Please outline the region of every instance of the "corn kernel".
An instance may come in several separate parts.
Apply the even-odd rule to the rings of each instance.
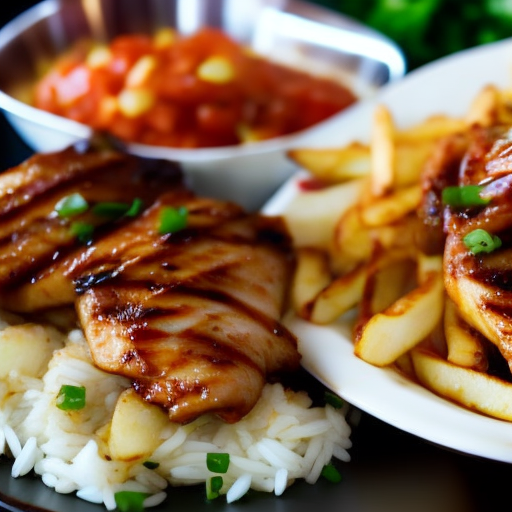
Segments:
[[[197,76],[202,80],[214,83],[221,84],[230,82],[235,77],[235,71],[231,62],[223,56],[214,56],[205,60],[197,69]]]
[[[150,110],[154,103],[155,99],[152,92],[142,89],[125,89],[118,95],[118,103],[119,109],[123,115],[129,118],[135,118]]]
[[[106,96],[101,99],[99,107],[99,117],[104,124],[110,123],[113,118],[119,107],[117,98],[113,96]]]
[[[236,132],[239,139],[241,143],[246,143],[257,142],[261,140],[261,138],[258,133],[258,132],[252,129],[248,126],[244,124],[241,124],[236,127]]]
[[[156,68],[157,62],[155,57],[147,55],[140,58],[132,67],[129,71],[126,77],[125,82],[126,87],[131,88],[135,88],[143,86],[147,81],[152,71]]]
[[[174,29],[168,28],[162,28],[157,31],[153,37],[153,41],[154,47],[158,49],[162,49],[171,46],[174,42],[176,38],[176,33]]]
[[[90,50],[86,58],[86,62],[87,66],[94,69],[106,66],[109,62],[111,58],[111,52],[107,47],[103,46],[96,46]]]

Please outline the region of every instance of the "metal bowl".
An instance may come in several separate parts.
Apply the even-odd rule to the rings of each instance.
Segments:
[[[406,73],[402,51],[389,39],[351,19],[311,4],[297,0],[160,0],[44,0],[0,29],[0,68],[5,71],[0,74],[0,107],[8,120],[20,136],[34,151],[45,152],[59,150],[92,134],[89,127],[32,107],[19,99],[16,90],[34,80],[39,64],[55,57],[77,40],[90,37],[106,41],[121,33],[151,33],[164,26],[171,26],[183,33],[192,33],[202,26],[219,27],[236,39],[271,59],[320,74],[329,74],[343,80],[361,99],[370,96],[382,85],[400,78]],[[190,150],[135,144],[127,145],[128,152],[151,158],[161,158],[180,162],[192,188],[198,193],[235,201],[250,209],[257,209],[293,172],[293,165],[286,159],[285,150],[301,144],[317,126],[289,136],[238,146]]]

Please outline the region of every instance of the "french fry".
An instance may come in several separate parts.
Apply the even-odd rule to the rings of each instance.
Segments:
[[[408,187],[396,189],[389,195],[377,199],[363,206],[361,214],[364,225],[373,227],[390,224],[400,219],[418,208],[422,197],[422,192],[420,184],[415,184]]]
[[[335,226],[332,246],[333,256],[333,265],[337,272],[342,274],[348,272],[360,263],[370,259],[375,244],[372,232],[363,222],[361,214],[361,209],[359,205],[353,205],[346,210],[339,218]]]
[[[311,310],[317,296],[331,281],[331,273],[329,267],[329,262],[327,254],[319,249],[309,248],[300,248],[296,252],[297,263],[291,289],[291,299],[293,308],[297,315],[308,320],[311,315]]]
[[[391,364],[399,357],[419,343],[431,333],[442,318],[444,292],[442,270],[442,257],[424,257],[426,264],[436,268],[426,272],[424,280],[420,282],[418,287],[399,299],[382,312],[374,315],[362,327],[356,340],[354,350],[355,354],[365,361],[377,366],[385,366]]]
[[[423,385],[437,394],[468,408],[493,417],[505,420],[512,421],[512,384],[491,375],[453,364],[432,353],[419,349],[414,349],[411,353],[416,376]]]
[[[357,179],[322,189],[298,194],[282,214],[296,247],[305,247],[310,246],[328,249],[332,244],[335,228],[339,218],[350,206],[358,201],[363,188],[363,179]]]
[[[478,371],[486,371],[488,367],[488,361],[486,355],[486,351],[480,335],[465,322],[461,317],[454,302],[448,297],[445,302],[444,321],[444,330],[448,353],[447,354],[447,360],[452,363],[460,366],[474,369]]]
[[[317,324],[326,324],[332,322],[355,306],[361,299],[365,282],[367,269],[366,265],[361,264],[350,272],[335,279],[317,295],[311,310],[310,321]]]
[[[498,116],[499,102],[499,93],[497,87],[493,85],[488,85],[482,89],[473,101],[466,116],[466,123],[471,126],[476,124],[487,127],[495,124]]]
[[[498,117],[497,122],[504,125],[508,125],[512,124],[512,90],[500,90],[499,94]]]
[[[385,254],[377,264],[373,263],[371,267],[376,269],[372,274],[371,285],[367,286],[372,289],[368,295],[369,302],[367,309],[370,314],[375,314],[383,311],[405,294],[408,285],[413,279],[416,264],[406,253],[402,254],[397,251],[393,251],[391,258],[389,252]]]
[[[431,116],[423,121],[406,129],[397,131],[395,136],[397,143],[413,143],[429,141],[436,141],[443,137],[457,133],[464,132],[467,128],[467,122],[462,118],[455,118],[440,114]]]
[[[419,140],[414,142],[403,142],[396,141],[395,146],[395,152],[394,175],[395,186],[400,187],[413,185],[418,183],[425,164],[434,148],[437,142],[430,140]]]
[[[371,153],[371,194],[378,197],[383,195],[390,191],[393,185],[395,176],[394,168],[395,164],[395,150],[394,141],[395,129],[393,120],[390,111],[383,105],[378,105],[374,113],[374,118],[370,145]]]
[[[491,84],[481,90],[464,116],[434,115],[410,127],[399,129],[386,105],[378,105],[375,109],[369,146],[354,142],[341,148],[319,149],[293,149],[288,156],[325,183],[335,183],[356,176],[360,187],[344,207],[330,213],[335,220],[327,220],[329,213],[321,209],[327,228],[325,234],[314,233],[316,222],[298,236],[302,243],[311,242],[307,251],[320,250],[321,259],[296,273],[297,308],[303,318],[318,324],[335,322],[355,306],[359,315],[354,328],[354,354],[369,363],[378,366],[390,366],[437,394],[468,408],[493,417],[512,421],[512,383],[494,376],[500,364],[496,357],[504,356],[503,369],[512,358],[511,329],[508,313],[512,299],[512,292],[503,286],[498,294],[488,297],[488,287],[477,279],[456,274],[457,254],[468,253],[461,239],[446,243],[443,228],[441,192],[454,179],[470,145],[478,134],[475,125],[482,127],[512,125],[512,88],[504,91]],[[494,181],[510,175],[510,154],[503,152],[486,164],[485,171],[491,183],[482,193],[495,194],[503,183]],[[509,271],[512,252],[505,237],[505,247],[479,258],[478,265],[484,273],[488,270],[494,274]],[[504,226],[508,226],[509,218],[503,216]]]
[[[369,174],[371,166],[370,159],[370,150],[368,146],[357,142],[355,142],[341,148],[322,149],[312,148],[299,148],[288,151],[287,156],[301,167],[307,170],[315,177],[321,181],[329,184],[338,183],[351,179],[365,176]]]

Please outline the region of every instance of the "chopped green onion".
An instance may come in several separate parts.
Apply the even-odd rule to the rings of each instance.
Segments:
[[[117,508],[122,512],[144,512],[144,500],[150,495],[147,493],[131,491],[119,491],[114,494],[114,496]]]
[[[342,408],[344,403],[342,399],[337,395],[329,391],[324,392],[324,397],[325,403],[330,405],[336,409],[340,409]]]
[[[228,453],[207,453],[206,461],[208,470],[217,473],[226,473],[228,469],[230,461],[230,457]]]
[[[483,229],[477,229],[467,234],[462,240],[471,253],[475,255],[482,252],[489,253],[501,247],[502,243],[501,239],[497,236],[489,233]]]
[[[223,478],[220,476],[214,476],[206,480],[206,496],[207,500],[212,500],[218,498],[220,494],[220,491],[223,485]]]
[[[143,461],[143,466],[147,468],[152,470],[156,469],[161,465],[157,462],[154,462],[149,460],[144,462]]]
[[[139,198],[135,198],[132,203],[125,215],[129,217],[135,217],[140,214],[144,205],[143,201]]]
[[[164,234],[173,233],[181,230],[185,228],[187,224],[188,216],[188,210],[183,206],[178,208],[168,207],[164,207],[161,212],[159,230],[160,234]]]
[[[342,477],[340,473],[331,462],[330,464],[325,465],[323,469],[322,468],[321,476],[328,480],[330,482],[335,483],[339,483],[342,479]]]
[[[93,206],[92,210],[94,214],[98,215],[103,217],[114,218],[120,217],[126,214],[130,207],[127,203],[115,202],[101,202]]]
[[[89,207],[88,203],[82,195],[78,193],[74,193],[61,199],[55,206],[55,210],[60,217],[66,218],[75,216],[85,212]]]
[[[82,243],[85,244],[89,243],[92,239],[94,231],[94,226],[90,224],[83,222],[75,222],[71,224],[70,229],[71,233]]]
[[[490,199],[481,198],[480,193],[484,186],[472,185],[467,185],[465,186],[451,186],[447,187],[442,190],[442,200],[443,204],[455,207],[466,207],[486,205],[490,202]]]
[[[64,410],[79,410],[85,407],[86,403],[86,389],[84,386],[62,385],[57,396],[56,405],[59,409]]]
[[[131,204],[120,202],[101,202],[93,206],[92,210],[94,214],[101,216],[115,219],[123,216],[134,217],[138,215],[143,207],[143,203],[141,199],[135,198]]]

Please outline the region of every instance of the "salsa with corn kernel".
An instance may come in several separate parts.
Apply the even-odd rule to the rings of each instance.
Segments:
[[[218,29],[205,28],[190,36],[182,36],[170,29],[164,29],[152,36],[138,34],[118,36],[108,46],[83,41],[61,56],[35,86],[33,93],[34,106],[88,125],[97,130],[108,132],[125,141],[181,148],[218,147],[268,139],[299,131],[317,123],[348,107],[357,99],[352,91],[336,82],[279,65],[254,54]]]

